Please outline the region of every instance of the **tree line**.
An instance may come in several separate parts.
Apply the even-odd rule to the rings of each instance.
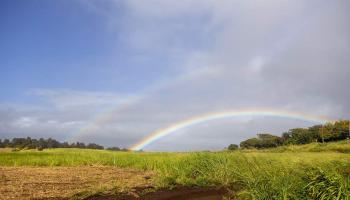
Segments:
[[[321,125],[316,125],[306,128],[294,128],[287,131],[278,136],[268,133],[257,134],[257,137],[251,138],[245,140],[240,143],[240,148],[255,148],[259,149],[264,148],[270,148],[279,146],[284,145],[295,144],[297,145],[302,144],[306,144],[314,142],[326,142],[337,141],[346,139],[350,137],[350,124],[349,120],[340,120],[333,123],[328,123]],[[232,144],[228,148],[229,150],[233,150],[238,149],[238,145]]]
[[[46,139],[42,138],[38,139],[33,139],[29,137],[25,138],[13,138],[12,140],[8,139],[5,139],[1,140],[0,138],[0,148],[6,148],[27,149],[36,149],[41,150],[49,148],[71,148],[92,149],[105,149],[104,147],[104,146],[93,143],[90,143],[86,144],[82,142],[75,142],[71,143],[65,142],[60,142],[54,139],[50,138]],[[127,149],[122,149],[118,147],[110,147],[105,150],[121,151],[125,151]]]

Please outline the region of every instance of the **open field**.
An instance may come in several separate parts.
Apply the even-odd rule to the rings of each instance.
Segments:
[[[120,190],[127,191],[139,186],[152,186],[152,191],[161,188],[171,188],[177,186],[223,187],[230,191],[232,197],[240,199],[321,199],[350,199],[350,156],[349,152],[350,146],[349,140],[336,143],[281,147],[267,150],[246,150],[230,152],[208,152],[174,153],[124,152],[116,152],[101,150],[64,149],[52,149],[41,151],[26,150],[15,152],[4,151],[0,153],[0,191],[4,193],[3,197],[14,193],[28,196],[34,196],[38,194],[53,195],[67,197],[79,192],[109,190]],[[27,188],[26,183],[36,184],[40,182],[47,183],[39,186],[32,190]],[[60,186],[62,182],[66,183],[64,189]],[[35,180],[34,176],[43,177]]]
[[[0,167],[0,179],[1,185],[0,190],[0,194],[4,195],[0,199],[22,199],[55,198],[68,198],[78,193],[84,196],[84,192],[89,195],[89,192],[97,192],[103,190],[118,189],[121,191],[124,189],[134,187],[145,187],[150,185],[150,179],[145,179],[145,177],[150,177],[152,174],[148,172],[142,172],[138,170],[126,169],[104,166],[82,166],[78,167]]]

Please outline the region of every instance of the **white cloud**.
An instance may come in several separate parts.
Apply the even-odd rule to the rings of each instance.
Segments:
[[[88,107],[93,106],[93,107],[109,105],[117,105],[134,97],[130,96],[132,95],[118,94],[103,92],[89,92],[83,91],[63,90],[41,89],[33,89],[27,93],[30,95],[34,95],[38,96],[43,97],[47,100],[54,106],[58,108],[64,108],[81,107],[83,106]]]
[[[20,118],[15,121],[14,121],[13,125],[16,126],[20,127],[21,128],[25,128],[30,127],[37,124],[37,119],[30,117],[20,117]]]

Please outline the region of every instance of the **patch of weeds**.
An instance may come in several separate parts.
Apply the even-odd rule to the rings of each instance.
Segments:
[[[72,200],[82,200],[92,196],[107,195],[107,194],[114,195],[120,194],[123,193],[128,193],[131,191],[130,188],[124,186],[118,185],[114,185],[113,187],[109,187],[101,186],[100,188],[89,190],[83,191],[76,194],[69,199]]]
[[[112,188],[107,190],[107,193],[110,194],[114,194],[114,195],[122,193],[129,193],[133,190],[129,187],[127,187],[123,185],[119,184],[114,184],[114,186]]]
[[[156,180],[156,186],[160,188],[167,188],[176,186],[177,183],[176,178],[177,177],[170,176],[166,176],[164,177],[157,177]]]
[[[146,195],[147,194],[152,193],[157,191],[157,189],[153,187],[149,187],[149,188],[144,189],[139,192],[139,195],[142,196]]]
[[[336,172],[327,172],[323,170],[320,168],[312,168],[307,171],[307,176],[306,178],[307,184],[305,187],[308,196],[312,199],[336,199],[334,200],[343,199],[349,199],[349,185],[345,182],[343,180],[340,174],[334,173]]]
[[[94,192],[90,191],[84,191],[77,193],[68,199],[71,200],[81,200],[85,199],[94,195],[98,195],[99,193]]]

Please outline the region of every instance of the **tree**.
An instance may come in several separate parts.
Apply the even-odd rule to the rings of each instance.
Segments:
[[[239,146],[236,144],[231,144],[228,146],[228,150],[234,151],[232,150],[238,150]]]
[[[62,142],[60,146],[62,147],[60,148],[70,148],[70,146],[68,142],[64,142],[63,143]]]
[[[311,143],[313,139],[311,135],[308,130],[309,129],[303,128],[294,128],[289,130],[288,133],[290,136],[290,140],[289,138],[290,143],[295,144],[306,144]]]
[[[288,144],[290,142],[291,136],[289,133],[290,132],[286,132],[282,133],[282,136],[281,136],[283,144]]]
[[[54,139],[50,138],[46,140],[47,144],[47,147],[50,148],[59,148],[60,147],[60,143]]]
[[[37,148],[39,149],[43,149],[48,148],[46,141],[42,138],[40,138],[38,142],[38,144]]]
[[[341,121],[337,121],[334,123],[332,133],[333,131],[333,135],[332,139],[335,140],[341,140],[346,139],[349,135],[349,121],[347,120],[339,120]]]
[[[3,145],[3,147],[9,147],[10,143],[10,140],[8,139],[4,139],[2,143]]]
[[[322,140],[321,136],[320,132],[321,134],[322,125],[315,125],[313,126],[308,128],[308,134],[310,135],[311,139],[310,143],[311,142],[317,142]]]
[[[259,145],[258,143],[258,148],[268,148],[280,146],[283,142],[282,138],[268,133],[257,134],[259,141],[260,139]]]
[[[248,139],[244,141],[241,142],[240,145],[241,148],[257,148],[258,144],[260,143],[259,139],[255,138],[251,138],[249,139]]]
[[[122,150],[118,147],[108,147],[107,150],[116,151],[120,151]]]
[[[50,138],[47,139],[41,138],[39,140],[30,138],[31,137],[26,137],[28,138],[13,138],[11,141],[7,139],[1,140],[0,138],[0,148],[7,147],[17,148],[21,149],[25,148],[29,149],[33,149],[37,148],[38,150],[42,150],[46,148],[81,148],[100,149],[104,149],[104,147],[100,145],[93,143],[86,145],[85,144],[81,142],[73,143],[70,144],[67,142],[60,143],[60,142],[54,139]]]
[[[25,148],[28,143],[28,140],[25,138],[13,138],[11,142],[11,143],[10,147],[23,149],[24,148]]]
[[[279,146],[283,144],[283,138],[267,133],[263,133],[261,134],[257,134],[258,138],[251,138],[240,143],[240,147],[243,148],[268,148],[275,147]]]
[[[86,148],[85,144],[82,142],[77,142],[76,144],[76,148]]]
[[[38,147],[38,140],[36,139],[31,139],[30,142],[29,141],[26,147],[26,148],[30,149],[34,149]]]
[[[98,145],[94,143],[89,143],[86,147],[86,148],[91,149],[104,149],[104,147],[100,145]]]

